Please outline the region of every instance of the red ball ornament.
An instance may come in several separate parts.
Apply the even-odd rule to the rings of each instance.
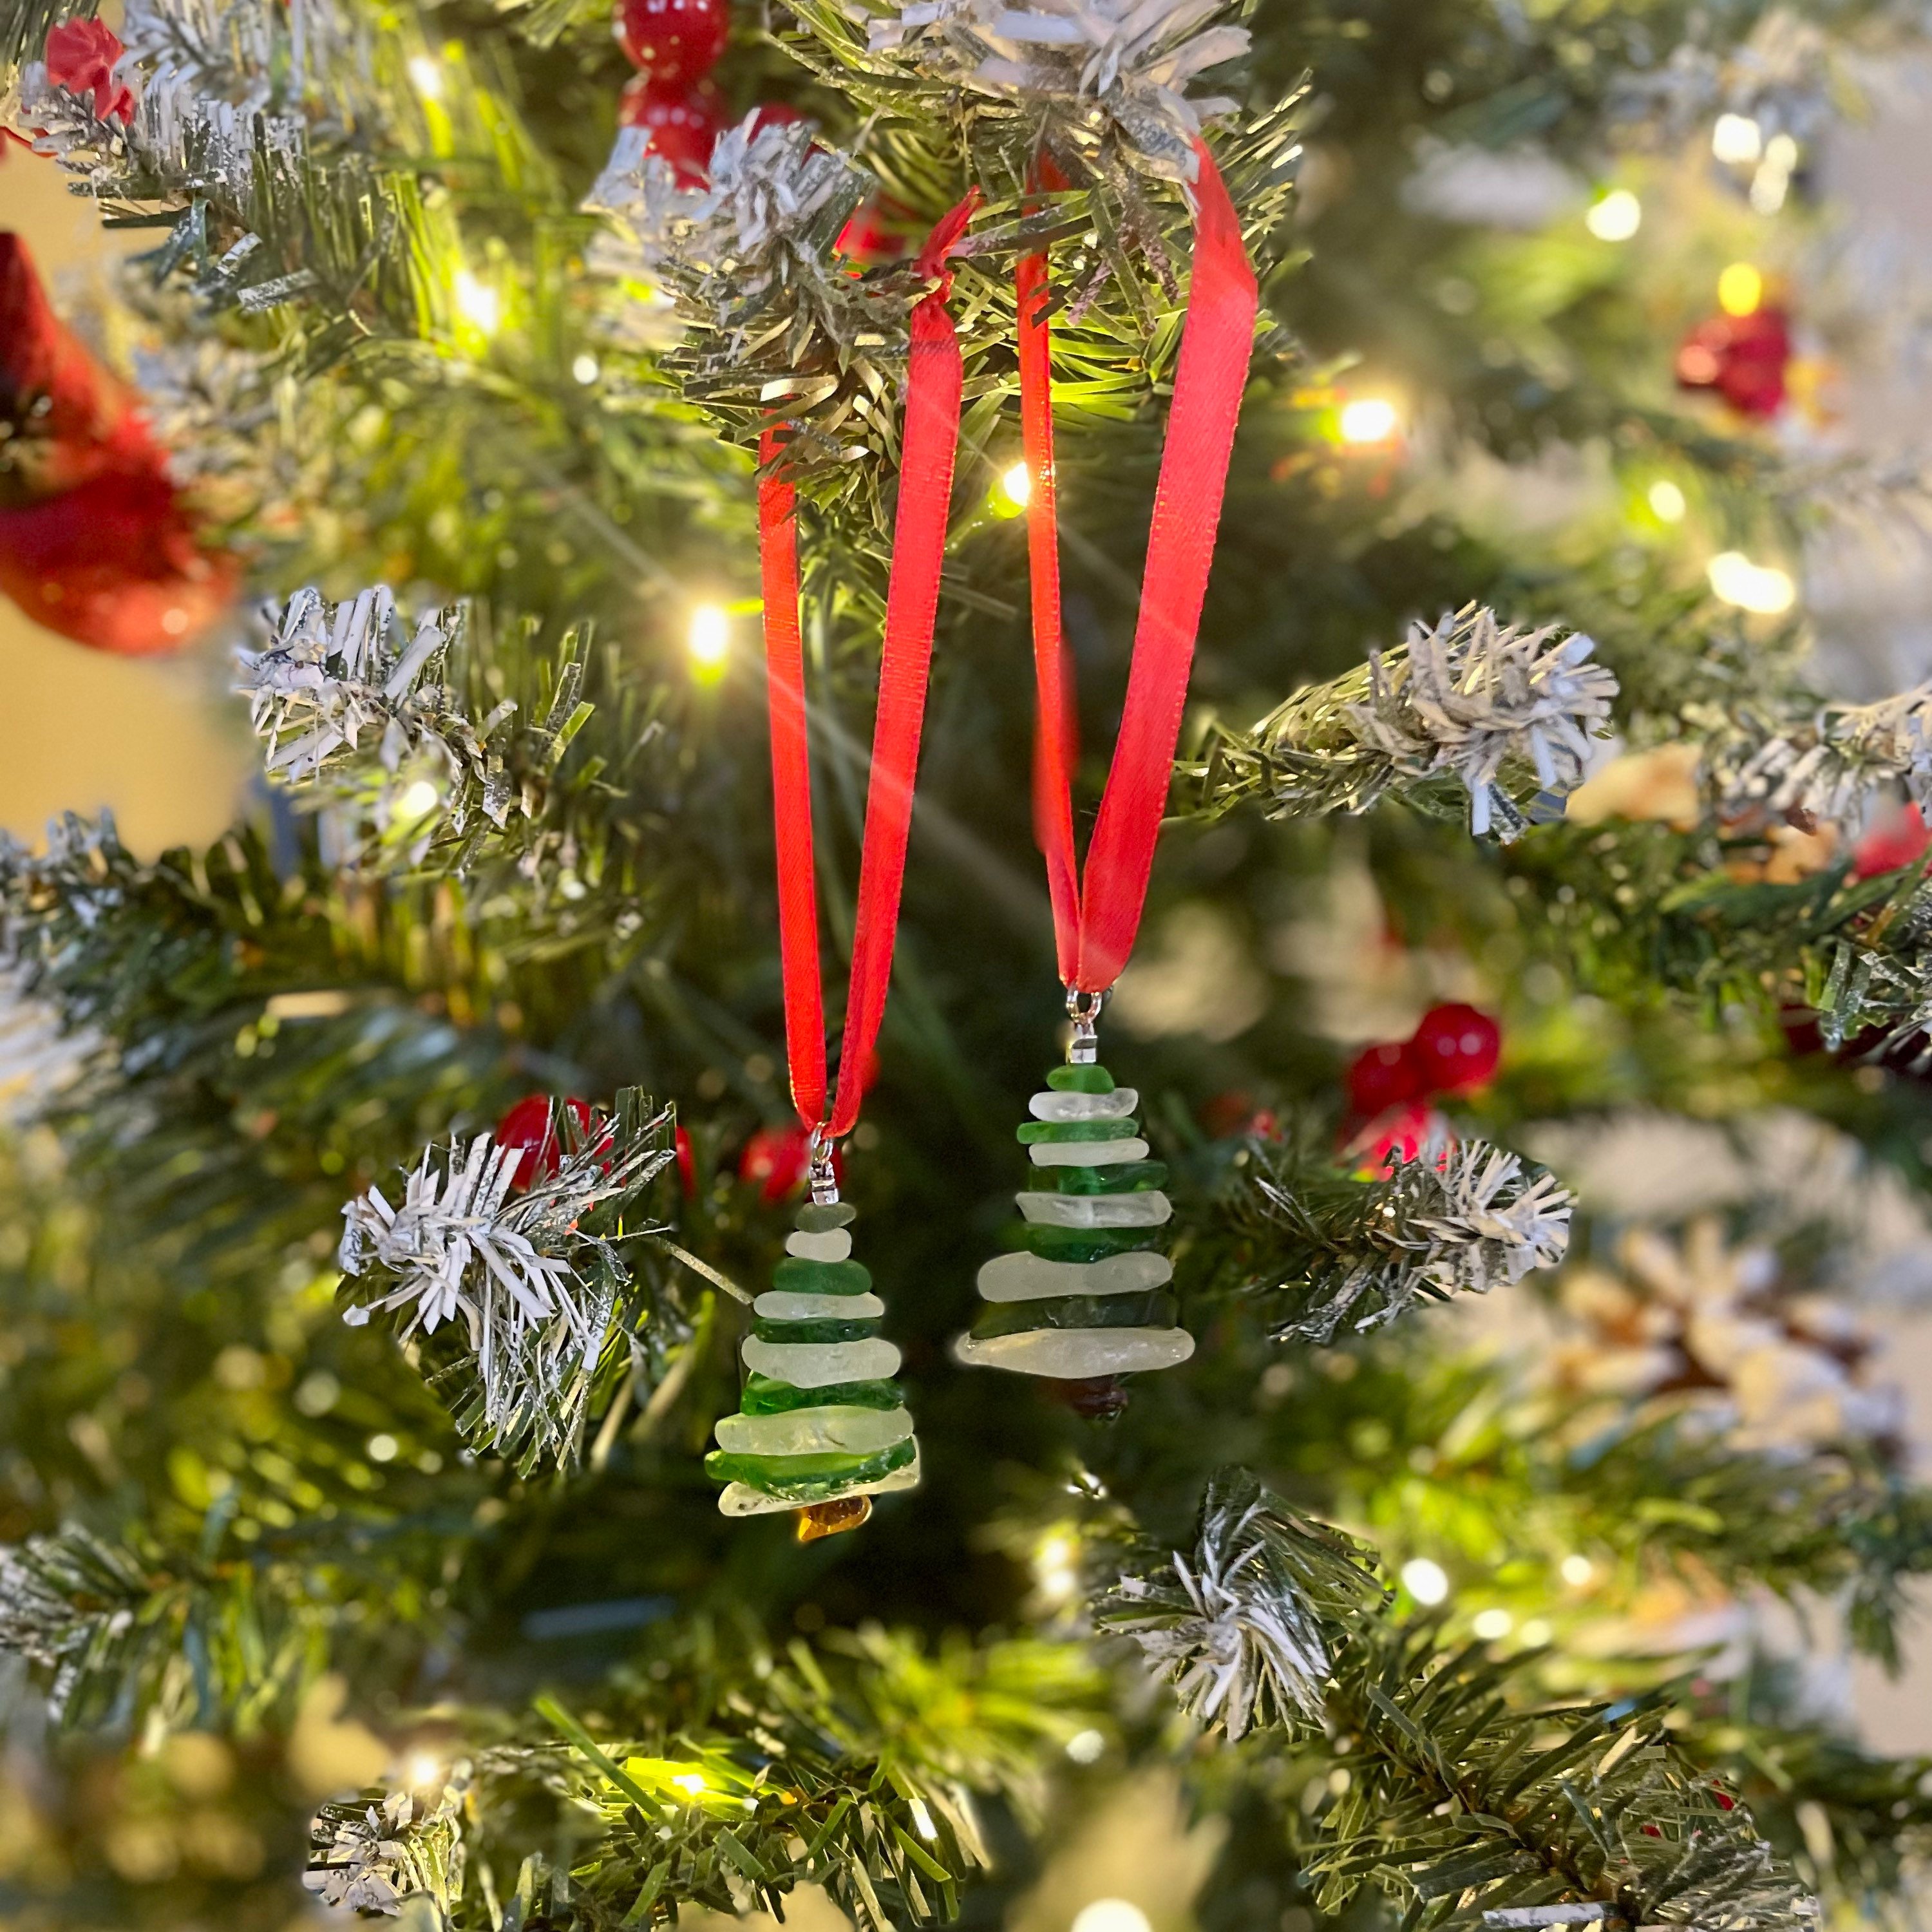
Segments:
[[[1500,1030],[1495,1019],[1470,1006],[1459,1004],[1436,1006],[1424,1016],[1406,1048],[1422,1094],[1444,1094],[1466,1092],[1484,1084],[1494,1076],[1500,1056]]]
[[[1745,316],[1716,315],[1696,326],[1677,352],[1674,370],[1680,388],[1714,391],[1738,413],[1766,421],[1776,416],[1786,400],[1787,369],[1792,350],[1786,312],[1777,307],[1766,305]]]
[[[709,82],[666,84],[644,76],[627,85],[620,109],[622,124],[647,130],[646,150],[667,161],[680,187],[698,189],[707,184],[712,151],[724,124],[721,96]]]
[[[1348,1067],[1346,1080],[1351,1114],[1358,1118],[1370,1118],[1415,1099],[1422,1090],[1418,1070],[1406,1043],[1384,1042],[1366,1046]]]
[[[621,0],[613,28],[627,56],[647,79],[668,85],[687,85],[706,75],[722,54],[729,38],[729,9],[724,0]]]
[[[215,621],[232,601],[240,571],[232,554],[204,546],[194,518],[159,466],[146,470],[110,470],[44,501],[0,508],[0,589],[34,622],[81,644],[123,656],[151,655],[178,650]]]
[[[1406,1163],[1418,1160],[1433,1138],[1446,1136],[1447,1125],[1442,1115],[1425,1100],[1416,1100],[1390,1108],[1373,1119],[1342,1147],[1345,1162],[1359,1178],[1390,1178],[1398,1160]]]
[[[674,1138],[675,1160],[682,1192],[687,1198],[694,1197],[698,1191],[694,1146],[687,1130],[681,1121],[676,1126]]]
[[[757,1130],[746,1142],[737,1168],[740,1180],[758,1186],[764,1204],[777,1207],[806,1184],[808,1176],[811,1134],[802,1124],[764,1127]],[[835,1149],[832,1163],[835,1177],[843,1181],[842,1156]]]
[[[512,1177],[512,1186],[520,1191],[557,1173],[561,1163],[561,1150],[553,1116],[554,1107],[567,1108],[584,1136],[590,1132],[596,1117],[588,1102],[573,1096],[554,1102],[548,1096],[534,1094],[514,1104],[499,1121],[494,1136],[496,1145],[523,1150]],[[608,1146],[611,1137],[607,1128],[602,1145]]]

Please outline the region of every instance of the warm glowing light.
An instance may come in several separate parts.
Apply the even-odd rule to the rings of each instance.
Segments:
[[[428,100],[440,100],[445,89],[440,70],[434,62],[424,55],[411,57],[407,64],[407,70],[412,82],[420,95]]]
[[[1712,154],[1719,162],[1732,166],[1754,165],[1760,158],[1763,151],[1762,131],[1756,120],[1747,116],[1727,112],[1719,116],[1712,130]]]
[[[434,784],[426,779],[418,779],[410,783],[398,797],[392,809],[393,818],[398,823],[412,823],[422,819],[434,810],[440,802],[440,794]]]
[[[1394,434],[1398,427],[1398,414],[1394,404],[1384,398],[1365,397],[1351,400],[1343,406],[1339,417],[1339,431],[1343,442],[1360,446],[1382,442]]]
[[[1783,206],[1792,175],[1798,164],[1798,148],[1796,140],[1788,134],[1774,134],[1766,144],[1762,159],[1755,172],[1748,195],[1752,210],[1761,214],[1776,214]]]
[[[709,1789],[706,1779],[701,1772],[693,1772],[675,1775],[670,1781],[674,1787],[694,1798],[704,1795]]]
[[[1755,313],[1762,302],[1765,284],[1761,272],[1750,263],[1741,262],[1731,264],[1721,272],[1718,282],[1718,294],[1720,307],[1729,315],[1742,317]]]
[[[1580,1588],[1590,1582],[1594,1574],[1594,1565],[1588,1557],[1580,1553],[1573,1553],[1564,1557],[1559,1567],[1559,1573],[1563,1581],[1571,1586]]]
[[[385,1432],[370,1436],[365,1446],[366,1452],[371,1460],[379,1463],[386,1463],[395,1460],[400,1451],[399,1441],[392,1435]]]
[[[1080,1731],[1069,1739],[1065,1747],[1066,1754],[1072,1762],[1083,1766],[1095,1763],[1104,1753],[1106,1742],[1103,1734],[1097,1730],[1089,1729]]]
[[[999,479],[998,487],[1006,501],[1016,509],[1025,508],[1029,502],[1031,492],[1031,478],[1027,464],[1022,461],[1015,464],[1003,472]]]
[[[1036,1582],[1042,1596],[1050,1603],[1058,1604],[1070,1600],[1078,1588],[1078,1546],[1073,1538],[1063,1533],[1046,1536],[1036,1550],[1032,1566]]]
[[[1150,1922],[1144,1911],[1130,1900],[1115,1898],[1094,1900],[1082,1907],[1072,1920],[1070,1932],[1151,1932]]]
[[[465,321],[485,335],[493,334],[500,324],[502,302],[499,292],[465,269],[457,272],[452,290],[458,311]]]
[[[1432,1559],[1418,1557],[1402,1566],[1400,1580],[1418,1602],[1428,1606],[1442,1604],[1449,1594],[1450,1583],[1447,1573]]]
[[[1539,1648],[1550,1642],[1553,1633],[1549,1623],[1541,1619],[1532,1619],[1522,1625],[1520,1636],[1524,1645],[1531,1648]]]
[[[1682,520],[1688,508],[1684,492],[1676,484],[1665,478],[1653,482],[1646,494],[1646,501],[1652,513],[1661,521],[1673,524]]]
[[[578,354],[572,363],[572,375],[580,385],[590,386],[596,381],[600,372],[599,362],[593,355],[586,352]]]
[[[442,1784],[445,1770],[441,1760],[430,1751],[419,1750],[411,1754],[406,1761],[404,1768],[404,1784],[410,1790],[420,1790]]]
[[[716,677],[722,670],[729,656],[730,625],[728,614],[722,606],[708,604],[697,606],[691,614],[687,636],[687,650],[694,669],[701,677]]]
[[[1514,1626],[1514,1618],[1510,1612],[1499,1606],[1482,1611],[1472,1619],[1472,1628],[1473,1633],[1479,1640],[1492,1641],[1507,1636]]]
[[[1586,212],[1585,223],[1590,232],[1600,240],[1616,242],[1628,240],[1637,232],[1642,221],[1642,206],[1636,196],[1627,190],[1617,189],[1604,194]]]
[[[1712,557],[1707,567],[1708,578],[1716,596],[1737,608],[1759,614],[1778,615],[1789,610],[1796,601],[1796,586],[1790,575],[1777,567],[1756,565],[1740,552],[1726,551]]]

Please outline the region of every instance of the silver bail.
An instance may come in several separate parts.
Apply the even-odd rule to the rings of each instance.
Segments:
[[[811,1199],[814,1205],[836,1204],[840,1198],[833,1160],[833,1144],[823,1123],[812,1130],[808,1148],[808,1168]]]
[[[1078,1066],[1096,1064],[1098,1056],[1097,1024],[1108,994],[1105,991],[1090,993],[1070,988],[1066,996],[1066,1008],[1073,1028],[1066,1056],[1069,1064]]]

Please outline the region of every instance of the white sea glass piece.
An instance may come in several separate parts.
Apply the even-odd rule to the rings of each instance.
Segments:
[[[1194,1352],[1194,1338],[1181,1328],[1109,1328],[1035,1330],[982,1339],[962,1334],[954,1343],[955,1357],[964,1365],[990,1366],[1058,1379],[1070,1380],[1166,1369],[1184,1361]]]
[[[741,1343],[741,1356],[746,1366],[756,1372],[801,1388],[816,1388],[844,1382],[888,1378],[896,1374],[902,1361],[901,1351],[893,1344],[880,1336],[836,1343],[788,1343],[768,1342],[752,1336]]]
[[[1102,1142],[1042,1142],[1029,1145],[1028,1151],[1032,1163],[1041,1166],[1084,1166],[1126,1163],[1145,1160],[1150,1150],[1145,1140],[1136,1138]]]
[[[795,1320],[824,1318],[856,1319],[879,1317],[885,1312],[885,1304],[879,1297],[868,1293],[856,1295],[825,1295],[773,1290],[758,1295],[753,1304],[754,1313],[764,1319]]]
[[[912,1435],[914,1425],[909,1412],[903,1407],[884,1410],[850,1405],[825,1406],[758,1415],[735,1414],[719,1418],[715,1433],[719,1448],[730,1452],[762,1455],[830,1453],[875,1454]]]
[[[1044,1121],[1061,1122],[1123,1119],[1133,1114],[1138,1097],[1137,1089],[1118,1087],[1112,1094],[1100,1094],[1048,1090],[1034,1094],[1028,1104],[1034,1118]]]
[[[978,1272],[977,1285],[981,1298],[992,1302],[1010,1302],[1076,1294],[1096,1295],[1132,1292],[1159,1287],[1172,1280],[1172,1263],[1166,1256],[1153,1252],[1126,1252],[1087,1262],[1061,1262],[1023,1252],[1004,1254],[986,1262]]]
[[[800,1510],[808,1505],[775,1497],[745,1484],[736,1482],[728,1484],[718,1498],[721,1514],[736,1516]],[[877,1479],[839,1491],[838,1499],[854,1496],[882,1494],[916,1488],[920,1480],[920,1463],[916,1453],[910,1462]]]
[[[1024,1219],[1036,1224],[1076,1228],[1151,1227],[1162,1225],[1170,1219],[1172,1210],[1168,1197],[1161,1191],[1150,1190],[1093,1196],[1048,1192],[1021,1192],[1015,1197]]]
[[[852,1238],[849,1229],[842,1228],[817,1234],[800,1231],[788,1234],[784,1245],[788,1255],[815,1262],[836,1262],[848,1259],[852,1250]]]

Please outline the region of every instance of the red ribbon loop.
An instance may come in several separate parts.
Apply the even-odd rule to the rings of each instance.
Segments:
[[[1258,293],[1234,207],[1204,143],[1197,143],[1196,228],[1192,281],[1157,487],[1123,719],[1082,875],[1076,855],[1070,793],[1077,728],[1060,609],[1045,254],[1024,256],[1016,267],[1023,442],[1030,486],[1028,513],[1037,706],[1034,794],[1036,837],[1046,861],[1060,977],[1072,990],[1101,993],[1114,985],[1130,957],[1142,914],[1175,751],[1252,345]]]
[[[826,1119],[826,1053],[818,927],[808,733],[800,621],[795,492],[790,483],[769,470],[784,446],[776,429],[764,433],[758,499],[782,969],[788,1065],[793,1099],[802,1121],[834,1142],[856,1123],[889,989],[943,560],[962,398],[962,358],[946,304],[952,280],[945,261],[980,202],[976,189],[936,226],[920,258],[920,267],[936,285],[913,309],[902,436],[902,458],[859,880],[850,976],[836,1096]]]

